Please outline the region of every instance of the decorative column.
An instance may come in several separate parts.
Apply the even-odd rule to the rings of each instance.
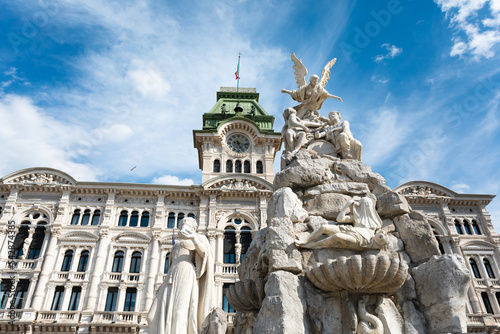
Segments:
[[[72,291],[73,285],[71,284],[65,284],[64,287],[65,291],[64,289],[63,299],[60,311],[67,311],[68,309],[70,299]]]
[[[35,230],[36,227],[30,226],[28,232],[28,237],[24,240],[23,244],[22,253],[23,251],[21,258],[23,260],[27,259],[29,248],[33,239],[33,237]]]
[[[120,284],[119,289],[117,304],[117,307],[116,312],[123,312],[124,308],[125,300],[126,286]]]
[[[110,222],[113,216],[115,201],[114,203],[116,192],[111,188],[108,192],[108,196],[104,210],[104,214],[103,221],[100,227],[100,238],[96,247],[97,256],[95,257],[95,261],[93,266],[92,275],[90,282],[89,293],[86,305],[82,314],[82,323],[85,318],[89,323],[92,316],[94,309],[95,311],[97,306],[98,290],[99,284],[106,265],[106,259],[110,256],[109,251],[110,240],[109,235],[109,230]]]
[[[154,295],[155,283],[156,277],[158,273],[159,261],[160,250],[159,249],[159,242],[161,235],[159,231],[155,231],[153,234],[151,244],[151,253],[149,266],[147,266],[149,269],[147,280],[145,295],[146,295],[144,305],[141,306],[140,310],[148,311],[151,306]]]
[[[0,257],[7,258],[8,256],[8,244],[9,238],[6,237],[9,230],[9,221],[13,219],[14,211],[19,194],[19,190],[15,186],[11,191],[9,196],[5,204],[2,217],[0,220],[0,227],[5,226],[6,230],[2,229],[2,233],[0,235]],[[18,228],[15,229],[15,234],[17,234]]]
[[[263,228],[267,227],[267,197],[265,196],[260,196],[259,210],[260,212],[260,226],[257,227],[258,230]]]
[[[156,205],[155,210],[155,215],[154,222],[152,226],[154,228],[162,228],[165,224],[164,225],[165,215],[165,206],[164,199],[165,201],[165,196],[163,191],[159,191],[158,193]]]
[[[215,194],[211,194],[213,195],[210,195],[208,207],[209,214],[209,218],[208,225],[207,227],[216,228],[217,224],[216,214],[217,210],[217,197]]]
[[[92,314],[95,309],[98,295],[98,288],[104,269],[105,269],[106,257],[109,256],[109,243],[110,245],[109,230],[107,229],[102,229],[100,232],[100,239],[96,248],[97,256],[94,263],[87,302],[84,309],[84,312]]]
[[[50,238],[43,264],[41,273],[38,279],[37,286],[35,290],[35,295],[32,302],[30,307],[40,312],[41,308],[43,299],[45,295],[45,289],[50,275],[54,269],[56,249],[57,248],[58,238],[61,234],[61,228],[53,226],[52,228],[48,230],[47,234],[49,234],[48,238]]]

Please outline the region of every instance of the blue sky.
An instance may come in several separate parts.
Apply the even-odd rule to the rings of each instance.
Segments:
[[[386,178],[389,186],[395,187],[409,180],[429,180],[461,192],[500,194],[499,110],[500,90],[500,1],[496,0],[286,1],[261,0],[167,1],[98,1],[55,0],[12,2],[0,1],[2,16],[0,23],[0,111],[2,148],[0,175],[33,166],[48,166],[64,170],[79,180],[183,184],[200,183],[201,175],[192,141],[192,130],[201,128],[201,115],[212,107],[219,86],[233,86],[238,53],[242,52],[240,86],[257,88],[262,106],[276,117],[275,128],[278,132],[283,125],[282,110],[294,104],[288,95],[279,93],[281,88],[296,88],[290,57],[291,51],[301,58],[311,74],[319,73],[330,59],[337,57],[327,89],[345,101],[327,100],[320,111],[324,115],[335,108],[350,122],[353,133],[364,145],[363,161]],[[488,206],[500,231],[500,199]]]

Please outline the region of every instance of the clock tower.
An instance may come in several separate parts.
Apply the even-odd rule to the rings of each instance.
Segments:
[[[273,131],[274,117],[268,114],[259,103],[259,95],[254,88],[221,87],[217,95],[217,101],[210,111],[203,115],[203,130],[193,130],[194,140],[194,146],[198,149],[199,161],[199,166],[202,171],[202,184],[214,178],[223,176],[228,177],[234,174],[234,178],[243,179],[247,176],[251,179],[258,177],[272,183],[274,177],[273,164],[276,153],[281,149],[281,134]]]

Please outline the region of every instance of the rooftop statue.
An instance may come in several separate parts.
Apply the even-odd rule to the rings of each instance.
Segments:
[[[216,306],[214,302],[214,259],[209,241],[205,236],[196,233],[198,225],[194,218],[186,217],[179,224],[179,232],[171,253],[171,260],[172,264],[164,281],[158,290],[148,315],[149,334],[172,334],[176,333],[191,334],[196,334],[200,332],[204,320],[209,314],[212,308]]]
[[[329,94],[327,90],[324,88],[329,80],[331,67],[336,63],[336,57],[327,63],[322,72],[321,79],[316,75],[311,76],[308,85],[306,82],[305,76],[307,75],[308,71],[299,59],[292,53],[291,58],[295,64],[293,67],[296,81],[299,89],[291,91],[284,89],[281,90],[282,93],[290,94],[294,100],[301,103],[300,105],[293,107],[297,112],[297,116],[302,120],[309,119],[313,119],[319,116],[318,111],[321,107],[323,102],[328,98],[334,98],[342,101],[341,97]]]

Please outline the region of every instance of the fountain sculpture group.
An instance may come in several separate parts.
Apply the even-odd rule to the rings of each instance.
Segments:
[[[429,224],[421,214],[412,211],[404,198],[385,185],[385,179],[361,162],[362,144],[352,136],[348,121],[342,121],[339,112],[331,111],[327,119],[318,113],[324,100],[328,98],[342,99],[329,93],[324,89],[336,58],[325,66],[321,78],[312,75],[308,85],[305,80],[306,70],[301,61],[292,54],[298,89],[293,91],[281,90],[301,104],[284,111],[285,124],[282,134],[285,150],[282,155],[281,170],[275,177],[274,186],[275,190],[268,204],[267,226],[256,233],[243,261],[238,269],[240,281],[229,289],[228,301],[237,312],[234,323],[235,334],[376,333],[380,334],[441,333],[461,333],[466,331],[465,300],[470,278],[463,260],[455,255],[441,255]],[[157,319],[175,321],[177,316],[154,314],[171,308],[170,290],[172,284],[201,284],[211,257],[201,237],[192,231],[185,235],[186,252],[200,260],[188,264],[190,281],[178,282],[172,275],[166,276],[169,280],[150,314],[151,324]],[[186,316],[178,321],[194,322],[186,333],[194,333],[209,310],[198,304],[197,309],[204,314]],[[216,322],[218,312],[213,315],[203,333],[219,333],[210,322]],[[190,295],[194,303],[205,303],[208,297],[204,300]],[[168,307],[157,307],[161,297]],[[197,289],[184,289],[186,294],[201,291]],[[167,330],[160,333],[181,333]],[[192,304],[190,310],[196,310]]]

